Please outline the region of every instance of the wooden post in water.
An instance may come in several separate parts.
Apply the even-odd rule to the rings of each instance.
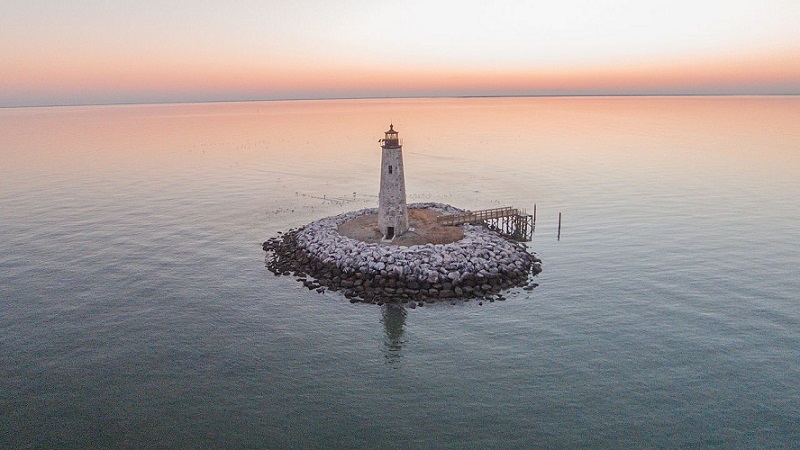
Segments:
[[[537,209],[536,203],[535,205],[534,203],[533,216],[533,225],[535,226],[536,221]]]
[[[560,241],[561,227],[562,218],[562,214],[563,213],[559,212],[558,225],[558,235],[557,240]]]

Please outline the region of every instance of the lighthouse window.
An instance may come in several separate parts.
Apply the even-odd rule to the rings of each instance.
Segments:
[[[388,170],[389,174],[392,174],[393,172],[393,166],[389,165]]]

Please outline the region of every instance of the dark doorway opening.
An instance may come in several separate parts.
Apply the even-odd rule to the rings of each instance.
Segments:
[[[394,235],[394,227],[387,227],[386,235],[385,239],[389,240],[393,239]]]

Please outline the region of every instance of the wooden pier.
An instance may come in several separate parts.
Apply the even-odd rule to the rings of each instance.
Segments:
[[[526,211],[511,207],[503,207],[476,211],[468,211],[459,214],[445,215],[441,215],[437,217],[437,221],[442,225],[449,226],[454,226],[466,223],[481,224],[510,238],[519,241],[530,241],[532,238],[534,225],[533,216],[526,213]]]

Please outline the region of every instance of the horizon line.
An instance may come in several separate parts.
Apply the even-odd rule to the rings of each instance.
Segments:
[[[391,96],[322,97],[310,98],[245,99],[209,100],[160,101],[89,103],[73,103],[34,105],[20,105],[6,106],[0,105],[0,109],[48,108],[94,106],[135,106],[158,105],[205,104],[228,103],[286,102],[301,101],[369,100],[419,99],[502,98],[568,98],[627,97],[763,97],[800,96],[800,93],[685,93],[673,94],[659,93],[631,94],[620,93],[616,94],[519,94],[497,95],[486,94],[448,95]]]

